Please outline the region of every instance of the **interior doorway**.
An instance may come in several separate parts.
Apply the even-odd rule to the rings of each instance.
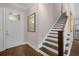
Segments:
[[[15,46],[20,45],[23,43],[24,43],[24,14],[21,12],[17,10],[9,8],[1,8],[0,11],[0,51],[2,51],[8,48],[15,47]]]

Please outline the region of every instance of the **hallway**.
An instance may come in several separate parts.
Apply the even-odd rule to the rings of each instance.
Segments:
[[[35,4],[29,3],[30,4],[24,3],[16,3],[12,4],[14,3],[9,4],[8,2],[7,4],[3,3],[5,4],[0,4],[0,55],[3,56],[37,56],[41,55],[48,56],[69,56],[70,54],[70,49],[72,45],[71,42],[72,44],[73,38],[73,29],[74,21],[74,17],[77,18],[74,16],[73,16],[75,12],[76,11],[72,11],[74,10],[74,6],[73,5],[75,4],[67,4],[63,3],[65,4],[60,3],[62,4],[56,3],[57,4],[51,3],[52,4],[46,3],[47,4],[41,3],[42,4],[38,3],[39,4],[33,3]],[[26,45],[21,45],[24,44]],[[73,52],[72,54],[74,54]]]
[[[73,43],[71,50],[71,52],[70,56],[79,56],[79,41],[78,40],[74,40]]]

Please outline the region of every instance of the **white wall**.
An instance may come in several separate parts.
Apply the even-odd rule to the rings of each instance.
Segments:
[[[3,30],[4,32],[3,27],[4,29],[3,20],[4,22],[3,17],[3,10],[4,12],[3,8],[0,7],[0,52],[4,47],[4,43],[3,40],[4,42]]]
[[[36,49],[38,45],[38,40],[39,42],[38,38],[39,34],[38,36],[38,26],[39,28],[38,19],[38,4],[35,4],[31,6],[30,9],[29,8],[27,12],[26,10],[25,21],[25,31],[24,29],[25,33],[25,36],[24,34],[25,38],[25,42],[29,43],[35,47]],[[27,16],[31,15],[31,14],[35,12],[36,14],[36,32],[27,32]]]
[[[48,31],[48,30],[52,27],[53,23],[54,25],[57,19],[53,16],[55,15],[53,14],[58,15],[54,13],[55,11],[53,6],[55,5],[53,4],[39,4],[39,45],[41,41],[42,43],[43,38],[44,38]],[[57,11],[56,10],[56,12],[57,12]]]
[[[73,5],[75,12],[75,17],[79,17],[79,3],[74,4],[76,3],[73,4]]]
[[[30,15],[35,12],[36,12],[36,32],[27,32],[27,18],[25,21],[25,41],[28,42],[36,48],[38,48],[38,46],[42,41],[46,34],[53,24],[55,24],[56,21],[58,17],[61,12],[60,13],[60,6],[55,4],[44,4],[40,3],[42,4],[35,4],[29,9],[28,10],[26,13],[26,17]],[[57,6],[58,8],[59,9],[55,9]],[[56,5],[56,7],[53,6]],[[58,6],[59,6],[59,7],[58,7]]]
[[[53,7],[54,10],[53,13],[54,20],[58,19],[58,18],[61,14],[61,4],[59,3],[55,3]]]
[[[75,3],[77,4],[74,4],[74,9],[75,13],[74,17],[75,15],[74,21],[74,39],[78,39],[79,41],[79,32],[75,31],[75,30],[79,30],[79,3]]]

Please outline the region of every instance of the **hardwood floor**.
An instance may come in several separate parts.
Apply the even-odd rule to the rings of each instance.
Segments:
[[[78,40],[74,40],[73,43],[71,50],[70,56],[79,56],[79,41]]]
[[[31,46],[27,45],[22,45],[20,46],[14,47],[1,52],[0,51],[0,56],[40,56],[38,55],[42,56],[43,55],[34,50]]]
[[[0,56],[44,56],[42,54],[34,50],[31,46],[27,45],[22,45],[8,49],[4,50],[5,51],[0,52]],[[71,50],[70,56],[79,56],[79,41],[78,40],[74,40],[73,43]]]

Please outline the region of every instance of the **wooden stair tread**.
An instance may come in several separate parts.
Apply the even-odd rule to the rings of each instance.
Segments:
[[[57,25],[64,25],[64,23],[56,23],[58,24],[54,24]]]
[[[44,39],[47,41],[54,43],[59,43],[57,41],[49,39]]]
[[[59,49],[55,46],[45,42],[45,43],[42,44],[46,46],[47,46],[53,49],[57,50]]]
[[[59,31],[57,30],[50,30],[53,31]]]
[[[57,25],[53,26],[56,27],[62,27],[63,29],[63,26]]]
[[[58,32],[56,31],[51,31],[48,33],[57,33],[58,35]]]
[[[57,31],[57,32],[63,29],[53,29],[50,31]]]
[[[62,28],[60,29],[50,29],[53,31],[54,30],[58,30],[56,31],[62,30]]]
[[[49,37],[53,38],[57,38],[59,37],[51,36],[46,36]]]
[[[46,36],[58,37],[58,35],[54,34],[49,34]]]
[[[50,51],[47,49],[43,47],[41,47],[40,50],[51,56],[57,56],[57,54],[51,51]]]
[[[63,24],[66,22],[64,21],[60,22],[58,22],[56,23]]]
[[[59,33],[48,33],[51,34],[56,34],[57,35]]]
[[[45,39],[55,40],[53,41],[58,41],[58,38],[54,38],[48,37]]]
[[[63,26],[65,24],[54,24],[56,25],[54,26],[59,25]]]
[[[62,29],[59,27],[55,27],[52,29]]]
[[[64,25],[65,21],[59,21],[56,23],[63,23]]]

